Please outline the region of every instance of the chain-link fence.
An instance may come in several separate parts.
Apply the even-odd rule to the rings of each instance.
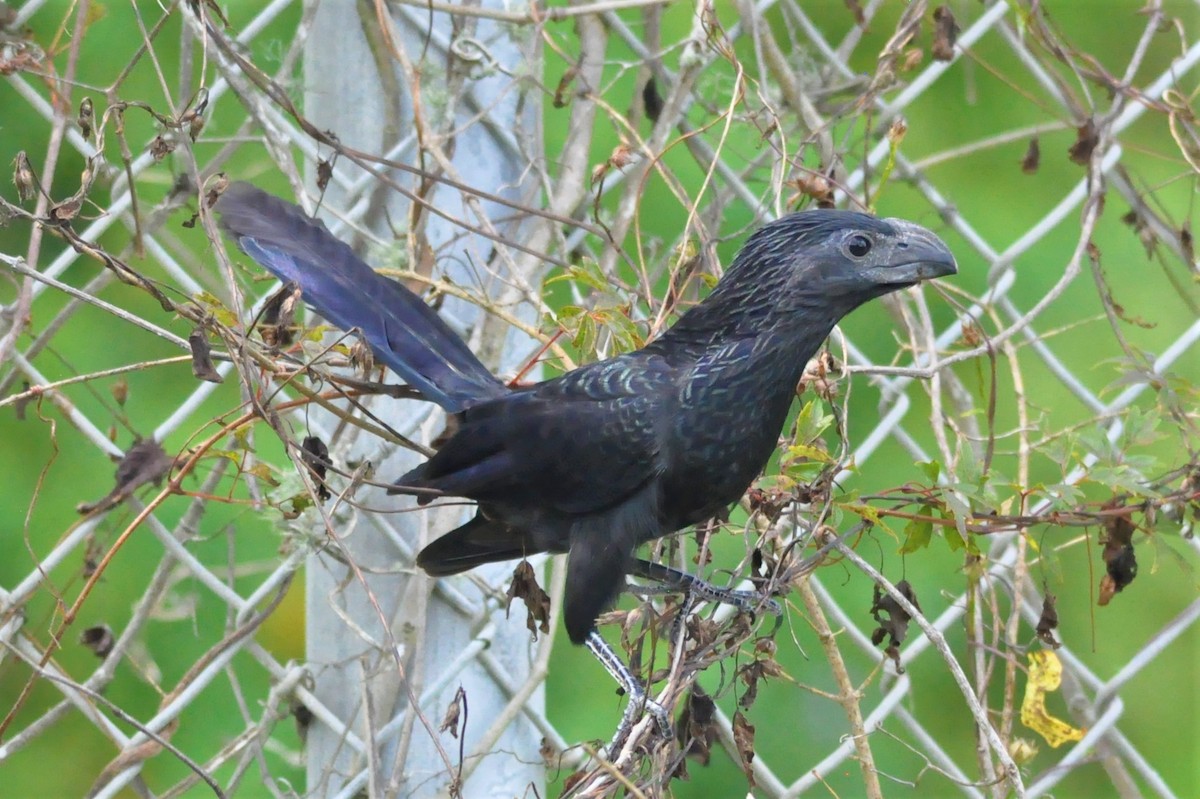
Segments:
[[[111,3],[0,5],[0,148],[15,180],[1,196],[0,408],[6,445],[0,578],[0,781],[7,795],[547,795],[804,795],[1195,795],[1200,597],[1196,593],[1198,290],[1190,220],[1200,149],[1193,104],[1200,21],[1192,3],[1069,2],[582,2],[548,8],[516,2]],[[960,275],[852,315],[807,372],[777,458],[731,518],[662,544],[653,554],[723,584],[747,581],[781,597],[786,614],[757,618],[674,596],[627,597],[602,628],[662,703],[676,711],[677,739],[664,740],[644,721],[617,752],[601,750],[623,708],[601,668],[555,633],[564,570],[546,560],[552,626],[532,639],[521,600],[509,604],[510,565],[437,582],[413,573],[412,552],[453,525],[462,507],[418,511],[382,491],[445,426],[426,406],[389,396],[359,343],[302,314],[289,332],[289,297],[224,248],[207,211],[225,175],[298,198],[366,257],[425,295],[504,378],[526,380],[639,345],[696,299],[754,225],[803,204],[860,206],[934,227],[959,255]],[[328,447],[331,470],[316,474],[312,439]]]

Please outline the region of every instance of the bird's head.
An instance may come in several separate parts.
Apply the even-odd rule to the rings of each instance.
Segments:
[[[852,211],[813,209],[787,215],[765,225],[752,234],[709,297],[689,311],[663,338],[704,342],[795,328],[824,337],[842,317],[867,301],[931,278],[957,273],[956,261],[947,246],[932,232],[916,224],[898,219],[882,219]]]
[[[857,212],[819,209],[795,213],[773,221],[756,232],[743,248],[730,272],[745,271],[735,279],[751,279],[751,271],[769,272],[782,305],[808,306],[812,300],[843,314],[869,300],[925,280],[957,273],[954,255],[936,234],[914,223],[898,219],[881,219]]]

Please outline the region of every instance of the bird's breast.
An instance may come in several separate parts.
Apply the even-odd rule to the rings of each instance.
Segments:
[[[681,527],[708,518],[738,500],[765,466],[774,451],[807,357],[802,353],[764,353],[751,348],[741,352],[717,352],[709,361],[701,361],[688,379],[681,385],[669,431],[662,481],[662,510]]]

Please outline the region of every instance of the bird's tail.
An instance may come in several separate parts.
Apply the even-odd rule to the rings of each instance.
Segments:
[[[401,284],[376,273],[343,242],[334,237],[321,221],[307,216],[298,206],[266,193],[249,184],[237,182],[230,185],[216,203],[221,225],[243,252],[284,281],[297,283],[305,300],[333,324],[346,331],[357,329],[378,357],[402,379],[448,411],[457,412],[480,401],[503,395],[507,390],[430,307]]]
[[[469,522],[431,542],[417,556],[417,563],[428,575],[436,577],[456,574],[487,563],[517,559],[542,550],[529,547],[524,534],[499,522],[487,518],[480,512]]]

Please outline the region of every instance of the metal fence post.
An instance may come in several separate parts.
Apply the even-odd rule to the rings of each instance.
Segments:
[[[323,554],[312,558],[307,575],[307,649],[318,696],[364,741],[373,734],[370,788],[407,796],[440,794],[459,766],[459,741],[436,730],[460,685],[468,698],[464,750],[469,753],[511,697],[479,658],[472,658],[459,673],[448,672],[469,648],[486,647],[491,662],[501,665],[510,687],[521,684],[531,665],[530,637],[520,620],[507,621],[488,587],[504,586],[512,565],[505,564],[455,580],[440,591],[422,573],[409,571],[411,554],[421,542],[453,528],[465,515],[460,507],[438,512],[346,515],[342,530],[347,551],[361,569],[373,599],[347,566]],[[512,84],[528,55],[503,27],[486,21],[452,31],[448,16],[398,7],[389,32],[382,31],[371,4],[327,0],[318,4],[305,59],[305,104],[309,119],[350,146],[416,165],[418,123],[443,132],[456,127],[452,169],[468,174],[472,186],[525,202],[537,198],[523,185],[523,160],[512,149],[513,130],[538,131],[537,101]],[[518,236],[523,223],[506,207],[485,202],[475,205],[458,190],[436,184],[425,196],[447,218],[426,212],[422,233],[433,251],[433,273],[495,295],[502,287],[488,259],[496,244],[448,220],[465,218],[480,227],[479,211],[505,236]],[[535,760],[541,734],[519,715],[493,748],[530,756],[486,758],[464,784],[465,796],[522,795],[530,785],[541,787],[544,769]],[[329,208],[343,210],[366,203],[361,225],[389,240],[389,223],[403,235],[411,217],[409,200],[352,167],[349,184],[333,182],[325,199]],[[308,736],[309,792],[335,796],[344,788],[362,784],[362,759],[334,728],[315,722]],[[510,371],[527,352],[511,334],[496,348],[478,307],[447,297],[442,311],[476,347],[499,354],[499,372]],[[371,404],[371,411],[404,434],[420,439],[440,430],[441,415],[426,404],[383,399]],[[416,460],[410,452],[383,451],[377,441],[359,439],[342,455],[371,459],[378,480],[394,479]],[[389,499],[373,488],[358,495],[370,507],[412,508],[410,499]],[[390,51],[389,36],[421,75],[406,74]],[[419,180],[403,172],[382,170],[407,189],[420,192]],[[462,70],[460,95],[447,97],[450,70]],[[422,697],[420,707],[429,725],[407,713],[412,693]],[[390,652],[380,613],[390,624],[397,654]],[[540,709],[543,690],[539,687],[528,701]],[[420,102],[415,105],[408,87],[420,84]]]

